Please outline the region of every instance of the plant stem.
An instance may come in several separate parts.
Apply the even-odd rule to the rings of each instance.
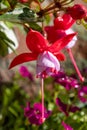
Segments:
[[[42,77],[41,82],[41,90],[42,102],[42,122],[44,122],[44,79]]]
[[[70,48],[67,49],[67,50],[69,54],[71,60],[74,66],[77,73],[79,77],[82,82],[84,81],[84,78],[81,74],[78,68],[74,58],[72,52]]]

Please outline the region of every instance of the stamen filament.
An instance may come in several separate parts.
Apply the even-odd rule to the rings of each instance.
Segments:
[[[84,78],[81,74],[78,68],[74,58],[72,52],[70,48],[67,49],[67,50],[69,54],[71,60],[74,66],[77,73],[79,77],[82,82],[84,81]]]

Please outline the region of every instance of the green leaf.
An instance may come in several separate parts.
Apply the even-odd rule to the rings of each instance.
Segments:
[[[36,13],[32,10],[28,8],[24,7],[26,8],[23,8],[23,13],[19,14],[18,18],[22,21],[29,22],[36,22],[38,20],[37,17]]]
[[[33,29],[41,32],[42,30],[42,29],[37,23],[33,22],[29,22],[30,27]]]
[[[8,109],[14,116],[18,117],[18,114],[14,108],[10,107]]]
[[[4,44],[3,40],[0,39],[0,56],[6,56],[8,53],[8,46],[7,48],[6,44]]]
[[[15,46],[14,42],[10,39],[8,38],[4,32],[0,31],[0,39],[3,39],[3,41],[7,41],[9,43]]]
[[[6,21],[15,23],[20,22],[22,22],[18,19],[18,15],[14,14],[2,14],[4,15],[0,15],[0,21],[4,21],[5,22]]]

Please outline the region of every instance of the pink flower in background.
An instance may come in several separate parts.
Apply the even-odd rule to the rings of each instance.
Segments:
[[[62,120],[62,125],[64,128],[64,130],[74,130],[71,126],[67,124],[63,121]]]
[[[56,104],[59,108],[59,110],[65,114],[67,116],[69,116],[69,112],[72,112],[73,113],[79,110],[80,110],[77,106],[71,105],[66,104],[61,101],[60,98],[56,98]]]
[[[63,85],[65,89],[68,90],[72,89],[73,88],[79,88],[80,86],[78,80],[72,77],[68,76],[62,72],[58,72],[60,73],[53,75],[54,79],[55,82],[62,85],[62,87]]]
[[[20,72],[21,76],[29,79],[32,81],[33,81],[33,77],[31,73],[26,66],[21,66],[19,69],[19,74]]]
[[[44,77],[44,79],[46,75],[50,75],[50,73],[57,73],[59,70],[60,69],[59,60],[61,60],[65,58],[64,56],[65,55],[60,52],[72,39],[76,34],[77,33],[75,33],[68,35],[67,35],[59,40],[58,40],[51,45],[49,45],[47,41],[39,32],[32,30],[31,29],[27,35],[26,39],[26,43],[28,47],[31,52],[29,53],[24,53],[19,55],[15,58],[14,59],[10,65],[9,69],[10,68],[11,68],[19,64],[30,61],[35,60],[37,60],[37,69],[36,67],[37,73],[37,78],[38,76],[40,77]],[[41,67],[42,66],[44,67]]]
[[[27,105],[24,109],[24,116],[28,119],[31,124],[42,125],[40,124],[44,123],[45,120],[51,115],[52,111],[50,111],[45,108],[44,109],[44,120],[42,120],[42,104],[40,103],[35,103],[32,108],[30,105],[30,103],[27,103]]]
[[[84,103],[87,102],[87,86],[83,86],[83,87],[79,89],[78,94],[78,98],[79,96],[80,101]]]

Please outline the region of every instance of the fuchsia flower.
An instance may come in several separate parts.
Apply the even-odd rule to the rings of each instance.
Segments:
[[[76,35],[75,33],[68,35],[67,35],[59,40],[58,40],[54,43],[52,45],[48,44],[47,40],[38,32],[31,29],[27,35],[26,39],[26,43],[28,47],[31,52],[29,53],[25,53],[21,54],[14,59],[11,64],[9,68],[11,68],[19,64],[30,61],[35,60],[37,60],[37,67],[36,69],[37,77],[40,77],[41,79],[41,90],[42,100],[42,104],[40,104],[34,105],[34,109],[32,110],[28,104],[28,106],[25,110],[25,114],[27,118],[27,116],[26,113],[28,108],[28,113],[31,113],[28,115],[28,119],[30,120],[30,122],[38,125],[43,123],[44,121],[48,116],[48,113],[47,116],[45,111],[44,104],[44,81],[43,79],[47,76],[51,75],[58,72],[60,69],[59,59],[60,60],[61,60],[65,58],[63,54],[59,51],[62,50],[68,43]],[[39,108],[36,107],[40,106]],[[35,109],[37,108],[37,110]],[[39,111],[39,115],[38,113]]]
[[[53,26],[49,26],[45,27],[45,29],[47,33],[47,37],[48,41],[53,42],[54,42],[59,39],[65,36],[65,35],[74,33],[75,32],[71,29],[70,28],[74,23],[75,22],[70,15],[66,14],[62,14],[64,15],[58,17],[54,19],[54,25]],[[75,35],[72,40],[67,44],[66,48],[70,48],[74,46],[76,42],[77,38]]]
[[[62,125],[64,128],[64,130],[73,130],[73,128],[71,126],[67,124],[63,121],[62,120]]]
[[[83,101],[83,103],[87,102],[87,86],[83,86],[80,90],[79,88],[78,95],[78,96],[82,103]]]
[[[75,33],[68,35],[67,35],[59,40],[58,40],[54,43],[51,45],[49,45],[45,38],[38,32],[33,30],[30,30],[28,34],[27,33],[26,42],[28,47],[31,52],[29,53],[25,53],[21,54],[15,58],[14,59],[10,65],[9,69],[10,68],[11,68],[19,64],[30,61],[35,60],[37,60],[37,78],[38,76],[41,77],[46,77],[47,75],[51,75],[52,73],[56,73],[58,72],[60,68],[59,61],[60,60],[64,59],[64,54],[63,54],[59,51],[62,50],[70,41],[76,34]]]
[[[87,16],[87,11],[86,7],[80,4],[75,4],[74,6],[70,7],[68,7],[66,11],[67,11],[67,13],[71,15],[72,18],[76,20],[84,18]]]
[[[59,40],[61,35],[61,38],[68,34],[72,34],[73,33],[72,29],[69,28],[73,25],[74,21],[75,22],[70,15],[66,14],[64,14],[64,15],[60,17],[60,16],[54,19],[54,26],[50,27],[50,26],[45,27],[45,29],[47,33],[47,37],[49,41],[52,41],[52,37],[54,42],[57,40],[57,37]],[[75,45],[77,38],[75,35],[72,40],[65,46],[66,49],[69,54],[70,58],[72,62],[79,77],[82,82],[84,81],[84,79],[81,74],[77,66],[71,50],[71,48]],[[54,34],[51,33],[51,31],[52,29]]]
[[[69,112],[73,112],[73,113],[79,110],[80,110],[77,106],[69,105],[64,103],[58,98],[56,98],[56,104],[59,108],[59,110],[63,112],[66,116],[69,116]]]
[[[30,105],[30,103],[27,103],[27,105],[24,109],[24,116],[27,117],[27,118],[31,124],[40,125],[45,121],[45,119],[46,119],[50,116],[52,112],[48,110],[45,108],[44,107],[44,120],[42,120],[42,104],[40,103],[35,103],[32,108]]]
[[[22,77],[25,77],[31,80],[32,81],[33,81],[33,77],[32,74],[31,74],[26,66],[21,66],[19,69],[19,71]]]

